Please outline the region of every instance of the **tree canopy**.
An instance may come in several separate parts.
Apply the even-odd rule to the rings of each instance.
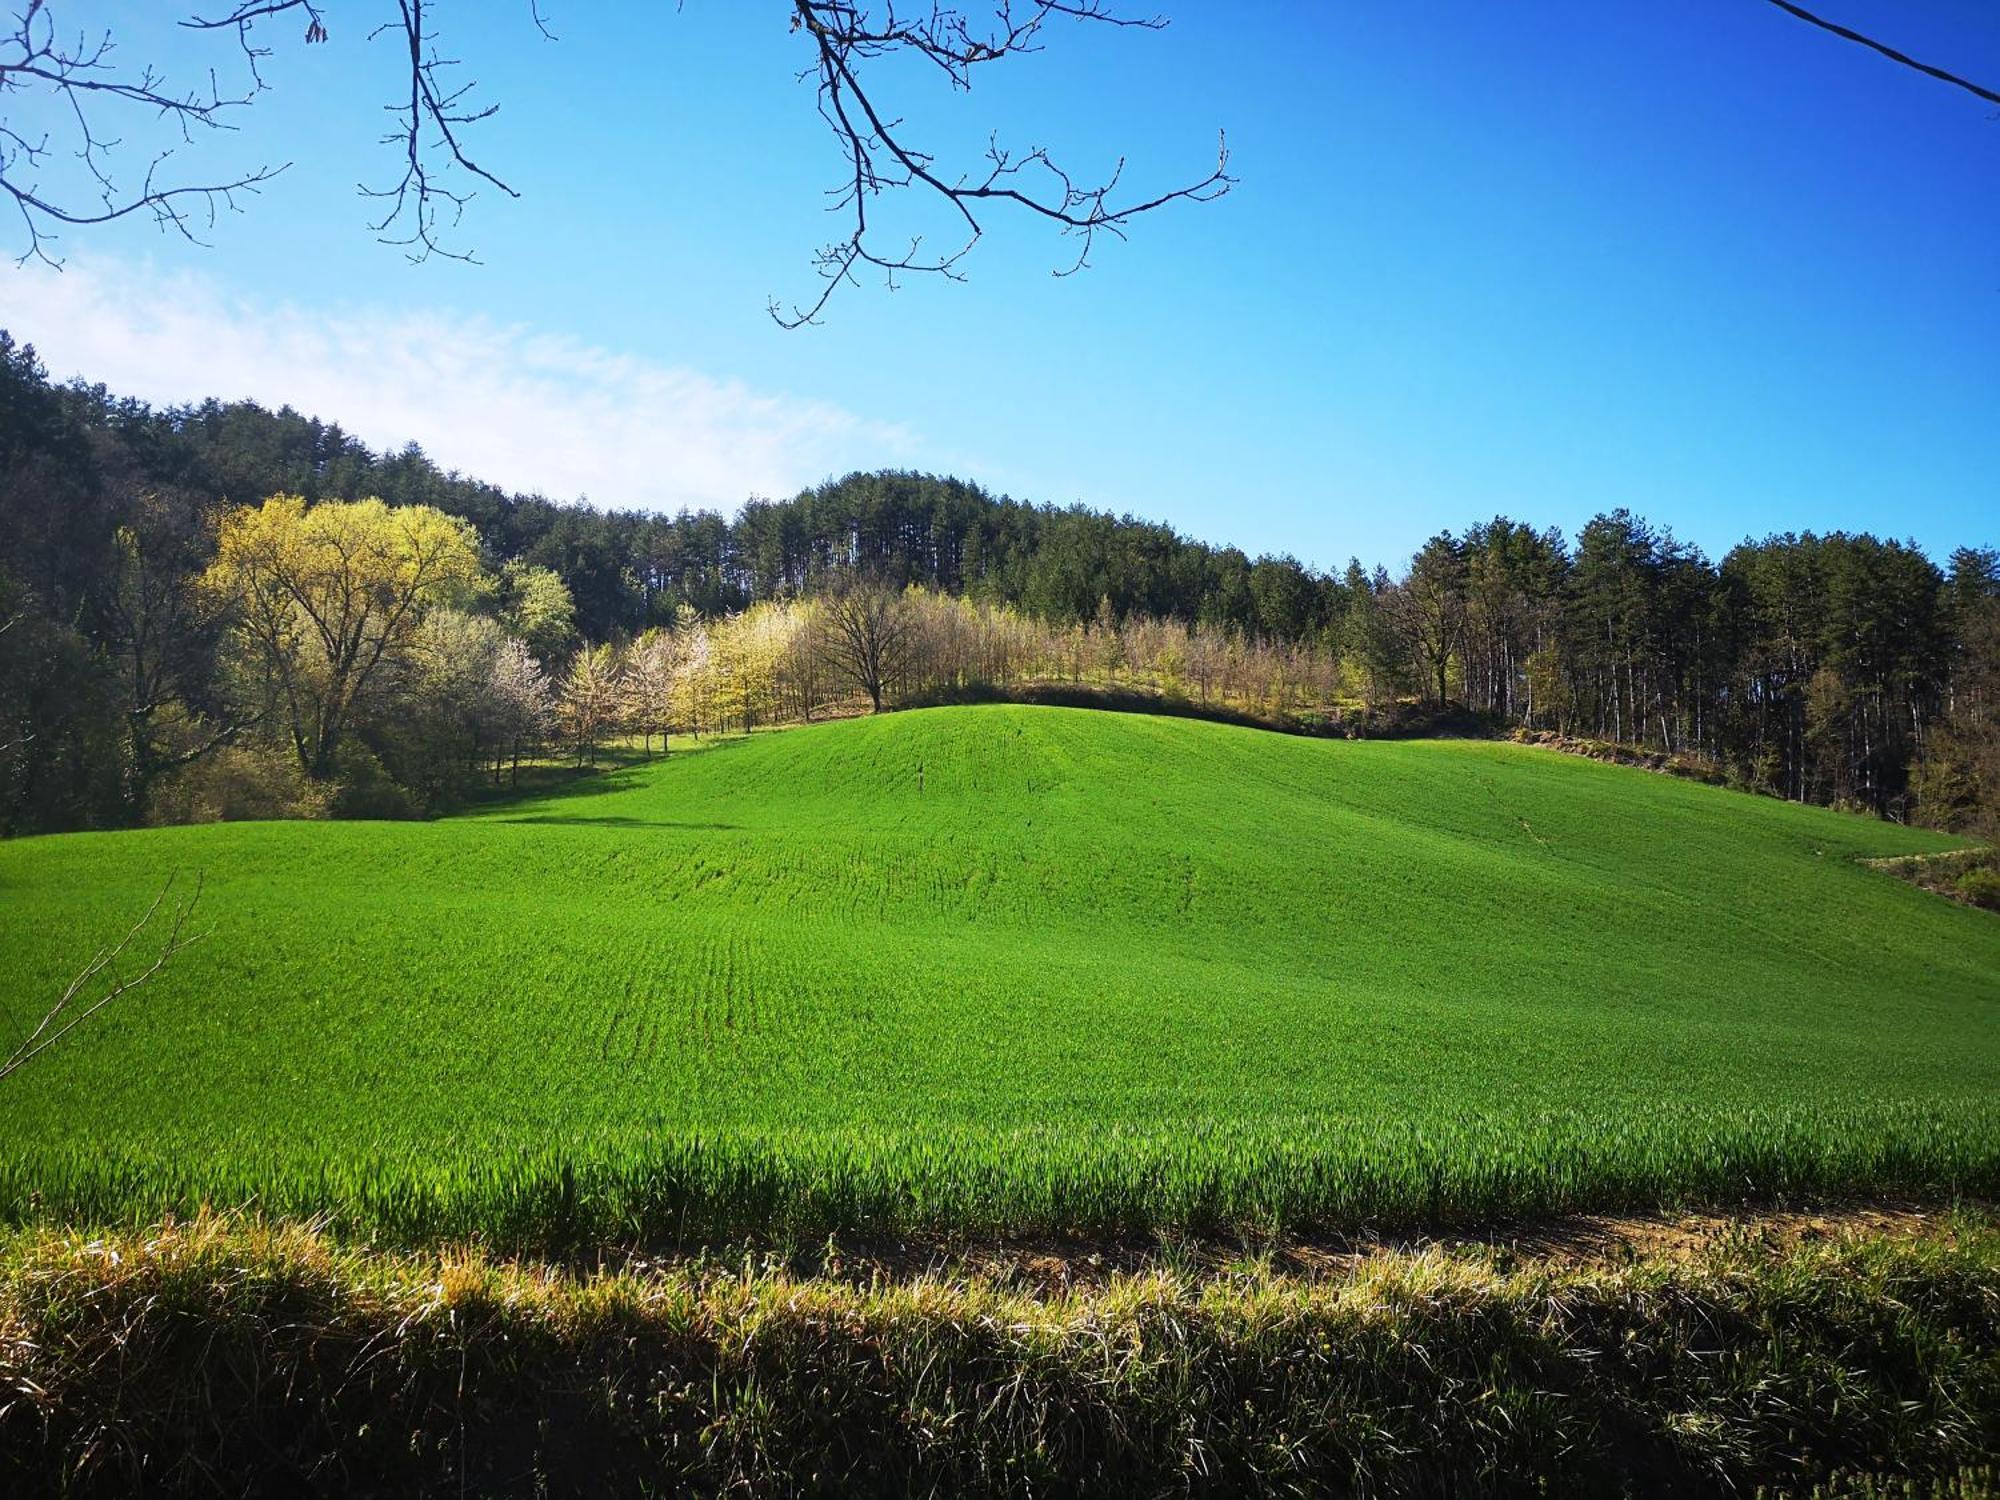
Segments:
[[[223,515],[215,560],[201,582],[231,607],[239,637],[279,690],[300,767],[315,780],[329,776],[354,706],[378,671],[406,657],[429,610],[469,594],[481,575],[476,535],[468,524],[425,505],[392,509],[379,498],[309,505],[298,495],[276,495],[255,509],[236,509]]]

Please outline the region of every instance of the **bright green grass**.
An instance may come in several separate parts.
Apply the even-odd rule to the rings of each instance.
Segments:
[[[112,1218],[211,1200],[334,1215],[370,1231],[596,1239],[736,1228],[922,1224],[969,1228],[1441,1219],[1749,1193],[2000,1187],[2000,922],[1858,865],[1855,858],[1949,848],[1944,837],[1498,743],[1331,743],[1174,719],[999,706],[909,713],[767,735],[434,824],[263,824],[56,837],[0,845],[0,1000],[19,1012],[52,994],[92,945],[124,929],[171,869],[206,871],[205,941],[95,1027],[0,1088],[0,1213]]]

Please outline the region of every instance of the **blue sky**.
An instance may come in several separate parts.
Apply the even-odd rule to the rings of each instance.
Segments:
[[[380,444],[417,438],[441,458],[498,481],[611,504],[723,505],[881,463],[956,471],[1023,497],[1143,513],[1197,536],[1337,567],[1351,554],[1397,563],[1430,533],[1503,512],[1572,532],[1595,511],[1626,504],[1718,554],[1747,533],[1840,526],[1915,538],[1933,551],[2000,540],[2000,119],[1993,108],[1750,1],[1294,4],[1181,0],[1158,35],[1060,26],[1043,53],[993,69],[969,96],[951,97],[915,71],[879,80],[917,137],[975,154],[990,128],[1090,172],[1124,155],[1135,187],[1201,174],[1224,127],[1240,187],[1220,203],[1157,214],[1077,278],[1052,279],[1068,248],[1029,222],[995,214],[964,283],[847,290],[818,329],[779,331],[764,303],[812,291],[811,248],[838,233],[822,204],[839,162],[795,71],[809,61],[774,0],[552,4],[553,45],[511,5],[440,5],[448,45],[501,108],[475,152],[524,193],[476,201],[460,238],[484,263],[411,265],[370,237],[354,185],[392,171],[377,136],[396,65],[365,4],[328,10],[333,42],[305,50],[286,25],[266,70],[273,90],[205,160],[296,164],[201,250],[132,224],[68,237],[69,271],[0,270],[0,322],[37,343],[55,374],[84,373],[156,399],[238,394],[315,409]],[[1978,80],[2000,80],[2000,9],[1987,0],[1820,0],[1824,12]],[[181,75],[215,56],[135,4],[101,6]]]

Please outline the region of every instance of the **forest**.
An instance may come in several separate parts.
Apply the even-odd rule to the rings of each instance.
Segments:
[[[1397,568],[1354,560],[1337,573],[1190,539],[1157,522],[994,496],[973,482],[906,472],[854,473],[781,500],[750,498],[735,519],[710,511],[663,514],[553,502],[444,471],[416,447],[379,454],[335,424],[246,402],[156,408],[83,383],[53,384],[32,349],[0,332],[0,830],[12,833],[280,815],[423,816],[550,754],[585,763],[612,737],[665,749],[674,735],[735,731],[865,709],[1069,688],[1317,733],[1504,732],[1642,751],[1701,778],[1945,829],[1991,833],[2000,821],[2000,549],[1967,544],[1940,563],[1911,543],[1841,532],[1747,538],[1717,562],[1627,509],[1608,508],[1572,537],[1501,516],[1437,535]]]

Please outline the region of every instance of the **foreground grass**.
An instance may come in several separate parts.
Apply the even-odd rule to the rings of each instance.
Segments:
[[[686,1240],[745,1231],[1424,1224],[1679,1201],[2000,1190],[2000,923],[1864,867],[1860,859],[1947,850],[1941,836],[1502,744],[1314,741],[1195,721],[998,705],[928,711],[787,731],[562,784],[433,824],[234,824],[0,843],[0,1005],[25,1014],[150,900],[168,869],[206,871],[205,940],[139,995],[0,1089],[0,1219],[128,1224],[212,1202],[335,1218],[346,1231],[405,1240],[477,1234],[520,1247]]]
[[[572,1273],[466,1251],[370,1253],[299,1227],[222,1219],[99,1239],[18,1230],[0,1243],[0,1487],[11,1493],[723,1493],[1058,1494],[1264,1493],[1923,1494],[1989,1497],[2000,1438],[2000,1233],[1990,1215],[1960,1213],[1914,1233],[1868,1233],[1774,1247],[1744,1233],[1688,1259],[1571,1266],[1474,1249],[1376,1253],[1323,1278],[1288,1276],[1256,1256],[1198,1272],[1173,1255],[1063,1291],[1039,1291],[948,1265],[921,1275],[860,1280],[709,1260]]]

